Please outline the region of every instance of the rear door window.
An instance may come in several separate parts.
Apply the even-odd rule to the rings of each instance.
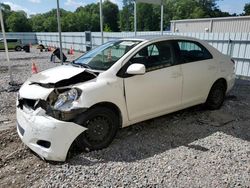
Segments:
[[[17,42],[19,40],[15,39],[7,39],[7,42]]]
[[[183,63],[187,63],[191,62],[200,61],[204,60],[211,59],[213,58],[209,51],[202,45],[200,43],[192,41],[177,41],[179,52],[180,57]]]

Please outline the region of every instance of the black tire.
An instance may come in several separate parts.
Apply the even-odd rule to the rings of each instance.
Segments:
[[[15,49],[15,51],[21,51],[22,49],[22,47],[20,46],[16,46]]]
[[[108,108],[104,107],[96,107],[91,109],[90,109],[83,114],[76,122],[77,123],[82,125],[88,129],[81,134],[76,138],[75,143],[78,149],[83,150],[87,148],[90,150],[99,150],[105,148],[110,145],[110,144],[113,140],[117,132],[119,125],[119,119],[114,111]]]
[[[215,83],[212,87],[210,91],[207,99],[205,104],[208,109],[213,110],[219,109],[222,105],[224,101],[225,97],[226,89],[226,87],[224,83],[220,81],[219,81]]]

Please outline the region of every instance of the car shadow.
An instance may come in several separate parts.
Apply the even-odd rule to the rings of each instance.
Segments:
[[[181,146],[186,147],[203,152],[208,152],[210,149],[193,143],[197,140],[205,138],[215,133],[220,132],[245,140],[250,141],[250,128],[249,124],[250,118],[250,106],[249,101],[250,83],[249,81],[238,81],[232,92],[228,95],[223,106],[220,110],[212,111],[206,110],[202,105],[196,106],[157,118],[142,122],[126,128],[121,129],[118,133],[115,140],[108,148],[98,151],[84,152],[68,160],[68,163],[74,165],[93,165],[97,163],[105,163],[109,161],[116,162],[132,162],[143,159],[149,158],[162,153],[168,150],[172,150]]]
[[[8,49],[9,52],[18,52],[13,49]],[[1,49],[0,52],[5,52],[5,49]]]

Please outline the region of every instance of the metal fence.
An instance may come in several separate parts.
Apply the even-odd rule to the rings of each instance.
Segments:
[[[86,51],[86,46],[90,45],[86,42],[85,33],[83,32],[63,32],[62,35],[62,44],[64,49],[68,49],[73,48],[74,50],[81,51]],[[36,35],[38,43],[41,43],[48,46],[59,46],[59,44],[58,33],[36,33]],[[104,33],[104,42],[105,42],[119,38],[135,37],[134,36],[134,32],[108,32]],[[102,40],[101,39],[101,33],[99,32],[92,32],[91,35],[92,43],[92,47],[98,46],[101,45]],[[160,35],[160,32],[154,31],[152,32],[137,32],[137,35]]]
[[[250,33],[176,33],[164,32],[164,35],[176,35],[187,36],[201,39],[206,41],[216,48],[221,52],[230,56],[235,60],[236,64],[236,75],[250,77]],[[41,43],[47,46],[53,46],[58,47],[59,45],[58,33],[7,33],[7,38],[19,38],[23,40],[23,43],[30,43],[34,44],[37,43]],[[63,48],[68,49],[72,48],[75,50],[85,52],[87,44],[85,40],[85,32],[62,32],[62,38]],[[105,42],[119,38],[134,37],[134,32],[104,32],[104,42]],[[101,32],[92,32],[92,45],[93,47],[97,46],[101,44]],[[158,35],[162,34],[158,31],[152,31],[150,32],[137,32],[137,36],[148,35]]]

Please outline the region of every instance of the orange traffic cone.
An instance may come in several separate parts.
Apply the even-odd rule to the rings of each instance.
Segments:
[[[74,51],[71,45],[70,54],[73,55],[74,55]]]
[[[34,74],[38,73],[37,67],[36,66],[34,62],[32,62],[32,74]]]

